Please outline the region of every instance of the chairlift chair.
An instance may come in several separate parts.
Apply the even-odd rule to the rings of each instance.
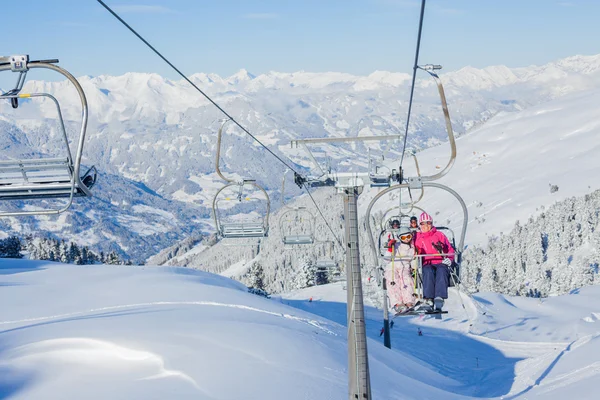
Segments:
[[[260,238],[268,236],[268,219],[270,206],[268,196],[262,187],[258,186],[254,181],[245,180],[239,183],[231,183],[226,185],[217,192],[213,201],[213,212],[216,230],[218,235],[222,238],[229,238],[233,239],[240,238]],[[219,204],[222,201],[235,201],[239,202],[255,200],[256,198],[243,196],[243,188],[248,185],[258,189],[264,194],[266,201],[266,213],[255,219],[229,219],[222,214]],[[239,191],[236,198],[229,197],[223,198],[218,197],[225,189],[237,186]]]
[[[254,179],[244,179],[237,181],[234,179],[225,177],[220,170],[219,166],[222,134],[223,128],[229,120],[229,118],[222,123],[218,132],[216,156],[216,171],[219,176],[228,183],[218,190],[213,199],[213,214],[217,235],[224,239],[257,238],[267,237],[269,229],[270,201],[269,197],[265,189],[258,185]],[[257,198],[251,198],[244,195],[244,188],[248,187],[259,190],[264,197],[265,207],[265,213],[257,220],[229,220],[223,216],[219,208],[219,202],[235,200],[239,202],[246,200],[254,200]],[[222,192],[229,188],[237,188],[238,192],[236,198],[227,197],[223,199],[218,197]]]
[[[280,217],[280,231],[282,236],[282,240],[285,245],[303,245],[312,244],[315,242],[314,235],[314,216],[304,207],[294,207],[296,208],[286,210]]]
[[[333,254],[333,242],[331,241],[319,242],[321,243],[329,245],[325,255],[321,257],[317,258],[315,265],[316,265],[316,273],[326,274],[328,282],[332,283],[337,282],[345,279],[342,275],[342,269],[339,264],[335,260]]]
[[[338,265],[334,260],[328,259],[320,259],[316,261],[315,276],[321,275],[326,277],[328,283],[333,283],[338,282],[344,279],[341,273],[341,270]]]
[[[58,124],[65,147],[65,157],[57,158],[49,158],[6,160],[0,161],[0,199],[9,201],[22,200],[68,198],[67,203],[60,207],[26,211],[0,211],[1,216],[49,215],[62,213],[70,207],[75,197],[92,197],[91,189],[97,181],[97,171],[95,167],[89,168],[84,174],[80,174],[82,155],[86,132],[88,116],[88,109],[85,94],[77,80],[67,71],[56,65],[59,60],[50,60],[30,61],[28,55],[17,55],[6,57],[0,57],[0,71],[8,70],[19,73],[15,88],[1,95],[0,99],[6,99],[10,101],[13,108],[18,108],[20,99],[43,98],[51,100],[56,107]],[[74,160],[65,127],[59,102],[55,97],[47,93],[21,93],[28,70],[36,68],[50,69],[63,75],[75,86],[81,101],[82,111],[82,121]]]
[[[290,207],[285,204],[285,183],[286,175],[289,170],[287,170],[283,173],[281,196],[281,208],[284,210],[279,219],[281,237],[284,245],[306,245],[315,243],[315,216],[305,207]]]

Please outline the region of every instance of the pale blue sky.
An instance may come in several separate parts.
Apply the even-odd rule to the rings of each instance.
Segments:
[[[420,0],[134,0],[105,0],[127,21],[187,74],[205,72],[228,76],[243,68],[257,75],[272,70],[286,72],[302,70],[314,72],[337,71],[364,75],[379,70],[410,72],[414,55]],[[428,0],[423,33],[421,63],[441,63],[445,70],[455,70],[467,65],[478,67],[503,64],[513,67],[544,63],[571,55],[600,53],[599,0]],[[59,58],[62,65],[78,76],[107,74],[116,75],[130,71],[155,72],[170,78],[176,77],[170,69],[94,0],[36,0],[18,1],[0,0],[3,32],[0,36],[0,53],[6,55],[26,52],[34,58]]]

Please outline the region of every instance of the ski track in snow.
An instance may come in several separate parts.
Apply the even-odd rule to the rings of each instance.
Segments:
[[[337,334],[321,325],[318,321],[283,313],[279,313],[239,304],[233,304],[205,301],[161,301],[157,302],[151,302],[130,304],[95,308],[87,310],[41,317],[35,317],[18,320],[6,321],[0,321],[0,325],[17,324],[22,323],[43,321],[69,317],[104,311],[141,307],[154,306],[189,305],[210,306],[219,307],[234,308],[271,315],[308,324],[332,336],[338,336]]]
[[[552,353],[548,353],[543,356],[532,359],[530,364],[537,366],[546,366],[542,372],[535,381],[529,384],[526,388],[507,398],[507,400],[519,398],[536,387],[545,388],[535,394],[539,395],[548,393],[557,389],[590,377],[600,373],[600,362],[595,362],[584,367],[576,369],[567,373],[562,374],[554,378],[546,380],[547,377],[562,358],[568,353],[589,342],[595,335],[588,335],[580,339],[573,341],[567,344],[565,348],[559,351],[557,355],[553,358],[551,362],[544,362]],[[531,381],[534,376],[530,376],[525,379]],[[527,366],[531,369],[531,365]],[[526,380],[522,378],[521,381]]]

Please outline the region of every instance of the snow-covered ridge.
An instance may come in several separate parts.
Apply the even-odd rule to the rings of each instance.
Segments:
[[[360,92],[377,89],[404,86],[410,83],[411,74],[400,72],[376,71],[366,76],[361,76],[338,72],[312,72],[300,71],[288,73],[272,71],[258,75],[254,75],[246,70],[242,69],[229,77],[223,77],[213,73],[195,73],[189,76],[192,81],[205,89],[234,90],[253,92],[269,89],[289,91],[322,90],[338,90],[342,87],[347,90]],[[486,67],[481,69],[467,66],[458,70],[441,74],[444,83],[473,90],[488,89],[528,82],[546,82],[558,79],[563,79],[571,75],[594,75],[600,70],[600,54],[587,56],[579,55],[558,60],[544,65],[512,68],[502,65]],[[165,78],[155,73],[129,72],[119,76],[101,75],[96,77],[84,76],[77,78],[84,84],[88,83],[104,91],[106,96],[116,90],[125,90],[134,97],[138,96],[148,89],[156,90],[158,94],[168,94],[167,86],[175,90],[191,91],[190,85],[182,79],[174,80]],[[27,82],[26,91],[51,91],[59,85],[67,85],[67,82],[46,82],[33,80]],[[422,77],[418,81],[418,85],[428,85],[429,80]],[[177,108],[178,104],[168,101],[169,107]]]

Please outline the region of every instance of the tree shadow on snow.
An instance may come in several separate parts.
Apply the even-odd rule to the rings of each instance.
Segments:
[[[6,260],[0,260],[0,275],[10,275],[27,272],[44,270],[47,268],[44,267],[42,262],[6,262]]]
[[[501,352],[488,344],[478,340],[473,336],[457,331],[441,329],[445,320],[453,317],[445,314],[440,321],[440,328],[413,324],[419,316],[408,316],[394,319],[394,325],[391,331],[391,340],[392,350],[403,353],[422,365],[428,365],[432,370],[457,382],[458,385],[449,387],[445,384],[425,379],[421,380],[430,386],[461,395],[483,398],[498,397],[509,393],[515,379],[515,364],[522,359],[507,357]],[[316,301],[282,300],[286,304],[323,317],[346,326],[346,303]],[[382,311],[366,306],[365,311],[368,337],[379,342],[383,347],[383,337],[379,335],[383,325]],[[432,319],[436,316],[425,316],[424,318]],[[417,335],[420,328],[422,336]]]

